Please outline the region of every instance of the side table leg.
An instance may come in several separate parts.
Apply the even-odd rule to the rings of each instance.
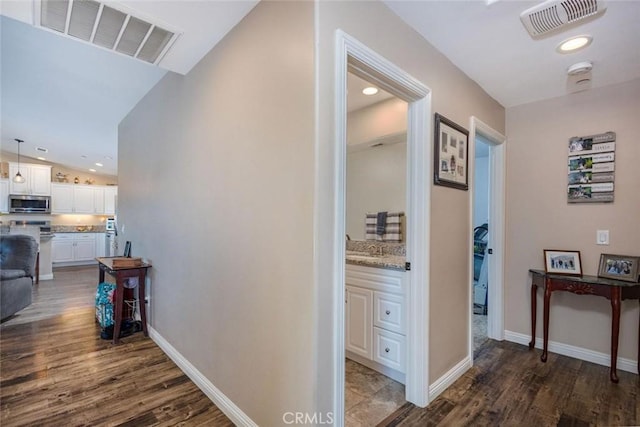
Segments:
[[[115,305],[114,309],[115,311],[114,315],[115,317],[114,322],[113,335],[113,339],[112,343],[116,345],[119,341],[119,336],[121,327],[122,319],[122,314],[124,302],[124,286],[123,281],[120,277],[116,277]]]
[[[533,278],[531,289],[531,321],[532,329],[531,340],[529,344],[529,348],[530,350],[534,349],[535,345],[536,331],[536,320],[537,300],[536,302],[537,294],[537,285],[535,282],[535,278]]]
[[[638,350],[637,357],[638,363],[637,368],[639,376],[640,374],[640,311],[639,309],[639,313],[638,332]],[[640,304],[640,298],[639,301],[639,306]]]
[[[548,342],[549,330],[550,298],[552,292],[549,279],[545,279],[544,305],[543,310],[544,314],[543,319],[543,352],[541,356],[541,361],[546,363],[548,355]]]
[[[613,287],[611,295],[612,317],[611,349],[611,359],[610,378],[613,383],[618,383],[619,380],[617,374],[617,358],[618,348],[619,332],[620,310],[620,301],[621,303],[620,290],[618,287]]]
[[[146,276],[145,271],[141,269],[139,273],[138,288],[138,305],[140,310],[140,314],[142,326],[142,331],[143,329],[144,336],[148,336],[148,332],[146,314],[145,291],[145,282]]]

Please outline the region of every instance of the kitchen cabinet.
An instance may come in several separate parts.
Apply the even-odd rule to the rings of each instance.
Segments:
[[[106,233],[94,233],[95,235],[95,256],[98,257],[105,257],[106,255]]]
[[[9,181],[6,179],[0,179],[0,213],[8,213],[9,211],[8,197],[9,193]]]
[[[78,263],[82,264],[88,261],[95,262],[96,254],[96,233],[56,233],[52,240],[52,263]]]
[[[406,274],[402,271],[347,264],[345,272],[346,295],[345,324],[345,344],[346,356],[366,366],[403,383],[406,369]]]
[[[90,214],[107,215],[115,213],[115,197],[114,193],[117,192],[117,187],[107,186],[100,186],[77,184],[53,183],[51,186],[51,198],[52,214],[72,213],[77,214]]]
[[[9,185],[10,194],[36,195],[47,196],[51,196],[51,166],[23,163],[17,163],[9,162],[10,177],[14,177],[19,170],[25,181],[22,183],[16,183],[10,180]]]
[[[104,190],[104,215],[114,215],[116,212],[116,204],[118,188],[117,186],[106,186],[102,189]]]

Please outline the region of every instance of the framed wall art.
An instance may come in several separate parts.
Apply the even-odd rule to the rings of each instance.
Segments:
[[[608,254],[601,254],[598,272],[598,277],[607,278],[631,282],[639,282],[639,273],[640,257],[636,256],[632,256]]]
[[[564,250],[550,250],[544,249],[545,271],[546,273],[567,275],[582,276],[580,251]]]
[[[610,131],[602,134],[570,138],[568,145],[568,176],[567,197],[568,203],[614,202],[615,143],[616,133]]]
[[[434,184],[455,188],[463,190],[468,190],[468,137],[469,132],[464,128],[441,115],[436,113],[435,118],[434,153]]]

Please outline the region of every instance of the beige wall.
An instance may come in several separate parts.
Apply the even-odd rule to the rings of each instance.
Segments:
[[[407,103],[400,99],[394,97],[352,112],[348,113],[347,132],[347,145],[356,145],[369,142],[382,137],[396,134],[406,132],[407,126]]]
[[[329,232],[334,227],[333,218],[335,194],[333,169],[335,125],[334,121],[335,91],[334,79],[335,43],[335,30],[341,29],[391,61],[432,89],[432,112],[438,112],[467,128],[472,114],[499,131],[504,133],[504,109],[433,47],[380,2],[318,2],[318,91],[319,95],[318,128],[318,181],[316,261],[317,269],[319,320],[319,373],[332,372],[331,357],[333,350],[331,329],[333,321],[332,306],[340,300],[334,300],[331,287],[333,270],[332,252],[335,244]],[[466,261],[470,252],[469,192],[442,187],[433,187],[431,205],[430,329],[429,333],[430,349],[429,373],[431,382],[438,378],[467,356],[468,348],[467,336],[470,311],[469,304],[469,274]],[[325,375],[318,378],[320,408],[331,407],[332,378]],[[428,151],[432,150],[432,135],[427,136]],[[433,124],[433,116],[428,119]]]
[[[638,140],[638,121],[640,117],[640,80],[588,91],[550,100],[507,109],[507,207],[505,301],[505,330],[530,335],[529,305],[530,301],[528,268],[543,268],[543,248],[580,250],[584,274],[596,275],[600,253],[626,254],[640,256],[640,192],[637,187],[640,182],[640,144]],[[602,133],[608,131],[616,131],[615,186],[615,201],[610,204],[568,204],[566,195],[567,179],[567,144],[570,137]],[[552,299],[550,340],[607,354],[610,348],[611,308],[609,302],[601,297],[554,293]],[[619,357],[636,360],[638,344],[638,301],[623,301],[622,308]],[[596,246],[596,231],[600,229],[610,230],[610,246]],[[542,316],[538,312],[538,336],[541,336]],[[540,294],[538,307],[542,307]]]
[[[383,211],[396,212],[406,212],[406,201],[407,143],[398,143],[347,153],[346,207],[346,231],[353,240],[365,240],[365,221],[366,213]]]
[[[119,127],[119,223],[125,230],[120,237],[131,241],[137,255],[148,257],[153,264],[151,272],[151,325],[219,389],[260,426],[281,425],[284,411],[313,411],[316,350],[314,345],[313,276],[313,173],[314,167],[313,2],[262,2],[184,77],[169,73],[129,114]]]

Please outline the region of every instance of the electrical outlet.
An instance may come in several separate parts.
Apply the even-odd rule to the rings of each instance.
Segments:
[[[597,242],[596,240],[597,245],[609,245],[609,230],[597,230]]]

